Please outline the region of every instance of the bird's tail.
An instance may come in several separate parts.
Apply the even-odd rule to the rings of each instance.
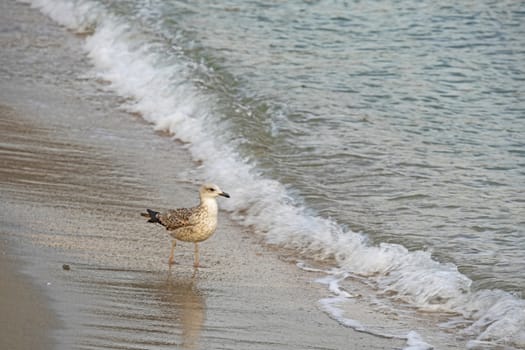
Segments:
[[[147,213],[141,213],[141,216],[147,217],[149,218],[148,222],[153,223],[160,223],[158,216],[159,212],[151,210],[152,209],[146,209],[147,211]]]

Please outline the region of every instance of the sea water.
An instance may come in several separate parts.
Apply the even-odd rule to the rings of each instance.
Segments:
[[[233,195],[224,206],[239,223],[251,227],[268,242],[297,250],[298,254],[328,264],[326,285],[332,298],[320,300],[321,308],[346,326],[367,329],[367,324],[343,315],[344,301],[353,297],[338,286],[346,279],[359,279],[371,285],[379,297],[428,312],[450,313],[449,320],[437,326],[469,339],[468,346],[494,346],[525,347],[525,116],[525,3],[518,1],[473,1],[463,2],[397,1],[355,2],[323,1],[180,1],[34,0],[29,2],[76,33],[86,34],[85,49],[95,68],[93,78],[108,81],[111,89],[126,98],[123,108],[140,114],[157,129],[168,131],[183,142],[205,175]],[[410,332],[406,337],[417,344],[418,335]]]

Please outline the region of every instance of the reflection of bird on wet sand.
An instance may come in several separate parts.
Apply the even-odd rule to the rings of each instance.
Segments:
[[[167,211],[162,213],[148,209],[146,213],[141,213],[141,215],[149,218],[148,222],[158,223],[166,227],[173,239],[169,260],[170,265],[174,263],[174,251],[177,240],[188,242],[193,242],[195,246],[194,259],[194,266],[199,268],[199,258],[198,243],[208,239],[214,232],[217,226],[218,206],[216,200],[217,196],[231,197],[227,193],[223,192],[217,185],[211,184],[205,184],[200,187],[199,193],[200,195],[200,205],[190,208],[181,208]]]
[[[181,349],[198,349],[202,330],[206,316],[206,306],[204,296],[197,286],[197,282],[194,271],[193,276],[179,276],[173,280],[170,275],[166,284],[162,284],[158,289],[162,303],[161,311],[164,315],[166,321],[170,321],[173,328],[182,338],[182,344],[179,344]]]
[[[164,344],[169,347],[176,345],[174,348],[178,349],[191,350],[203,348],[200,343],[203,329],[206,318],[206,294],[199,288],[198,269],[191,271],[180,271],[180,274],[174,275],[168,272],[166,281],[164,273],[156,275],[161,278],[139,286],[144,290],[149,290],[154,293],[152,300],[155,300],[158,307],[158,314],[152,315],[150,320],[157,326],[156,330],[160,332],[165,342],[156,344],[157,345]]]

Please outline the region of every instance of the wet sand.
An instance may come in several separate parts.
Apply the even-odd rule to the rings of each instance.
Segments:
[[[0,234],[11,263],[2,264],[1,284],[3,301],[25,290],[28,296],[0,303],[4,335],[0,337],[0,348],[27,348],[6,325],[5,315],[16,313],[24,320],[24,310],[39,310],[34,322],[24,324],[24,334],[32,334],[35,339],[49,339],[49,347],[59,349],[96,349],[103,348],[150,349],[172,348],[193,349],[382,349],[402,348],[403,342],[360,333],[341,326],[319,309],[318,300],[327,295],[324,287],[312,282],[317,275],[299,270],[289,252],[261,244],[256,234],[233,223],[224,211],[220,213],[219,228],[213,237],[200,245],[201,262],[208,267],[193,270],[193,244],[179,244],[175,254],[177,264],[168,270],[167,262],[171,240],[162,228],[146,223],[139,213],[148,206],[157,209],[194,205],[197,200],[197,189],[202,180],[197,164],[190,159],[183,146],[170,138],[156,134],[140,118],[118,110],[120,99],[105,90],[104,85],[86,77],[90,68],[80,53],[81,39],[56,26],[37,12],[24,5],[9,2],[0,5],[3,30],[1,40],[7,50],[2,59],[0,97]],[[234,197],[236,189],[224,188]],[[41,308],[33,309],[35,301]]]
[[[13,253],[6,248],[6,243],[2,239],[0,246],[0,348],[16,350],[35,349],[53,349],[54,343],[51,331],[59,326],[58,320],[48,305],[49,301],[42,291],[33,283],[29,277],[20,273],[20,257],[13,258]]]

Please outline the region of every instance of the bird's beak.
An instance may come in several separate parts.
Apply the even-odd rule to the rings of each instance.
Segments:
[[[222,192],[218,195],[228,198],[230,198],[230,195],[228,193]]]

